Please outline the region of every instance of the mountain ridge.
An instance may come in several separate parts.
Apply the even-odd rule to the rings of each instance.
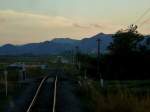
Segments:
[[[97,39],[100,39],[101,41],[100,48],[102,53],[107,53],[108,51],[108,49],[107,49],[111,42],[113,42],[112,35],[114,34],[109,34],[99,33],[93,36],[88,38],[84,38],[80,40],[68,38],[55,38],[50,41],[45,41],[37,43],[30,43],[22,45],[20,45],[6,44],[0,47],[0,55],[21,55],[25,54],[42,55],[58,54],[65,53],[63,52],[74,50],[76,46],[78,46],[81,52],[86,53],[96,53],[97,51]],[[150,36],[144,36],[146,37],[150,37]]]

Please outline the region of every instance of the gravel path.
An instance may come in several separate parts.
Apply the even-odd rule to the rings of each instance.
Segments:
[[[83,112],[83,109],[81,104],[79,98],[75,95],[76,89],[75,89],[77,85],[71,81],[67,81],[68,80],[64,81],[60,81],[58,84],[57,99],[56,111],[59,112]]]

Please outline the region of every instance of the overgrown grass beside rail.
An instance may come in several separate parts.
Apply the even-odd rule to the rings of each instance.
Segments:
[[[89,80],[84,81],[86,80],[80,82],[80,87],[78,91],[78,94],[81,98],[85,107],[87,112],[150,112],[150,93],[147,87],[147,91],[146,91],[139,93],[139,91],[136,91],[136,88],[128,88],[117,83],[108,88],[100,89],[100,87],[97,82],[96,82]]]

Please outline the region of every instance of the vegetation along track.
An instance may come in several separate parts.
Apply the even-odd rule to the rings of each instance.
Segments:
[[[55,77],[51,77],[45,76],[47,77],[44,77],[39,86],[34,97],[31,102],[26,112],[55,112],[56,97],[57,83],[57,77],[53,78]]]

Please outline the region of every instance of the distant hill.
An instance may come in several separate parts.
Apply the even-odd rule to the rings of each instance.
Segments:
[[[60,44],[77,44],[81,41],[79,40],[78,40],[67,38],[56,38],[51,41],[52,42]]]
[[[107,53],[108,51],[107,47],[109,46],[112,41],[113,43],[112,34],[106,34],[100,33],[98,34],[88,38],[83,38],[82,40],[78,40],[67,38],[56,38],[50,41],[48,41],[37,43],[33,43],[22,45],[17,45],[7,44],[0,47],[0,55],[22,55],[26,54],[35,55],[44,55],[59,54],[63,53],[67,51],[71,51],[71,50],[75,49],[76,46],[78,46],[81,52],[86,53],[96,53],[97,49],[97,41],[95,40],[100,39],[101,41],[101,45],[100,45],[102,54],[103,53]],[[147,36],[146,38],[150,40]]]
[[[97,52],[97,39],[100,39],[101,41],[100,48],[102,53],[103,52],[104,53],[108,51],[107,48],[110,44],[112,42],[113,42],[112,38],[112,34],[106,34],[100,33],[90,38],[85,38],[81,40],[79,44],[79,48],[80,48],[82,52],[87,53],[93,53]]]

